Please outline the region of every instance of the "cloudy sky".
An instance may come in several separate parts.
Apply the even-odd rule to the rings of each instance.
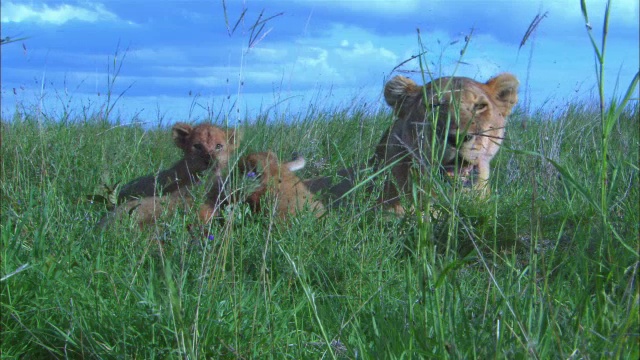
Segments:
[[[61,117],[66,106],[73,116],[82,116],[83,111],[101,111],[107,101],[110,79],[119,70],[111,88],[112,101],[124,92],[113,110],[125,123],[133,120],[170,123],[226,114],[231,122],[267,112],[270,116],[286,114],[293,120],[310,105],[325,109],[365,103],[372,108],[383,106],[381,94],[385,80],[398,73],[420,80],[418,59],[406,61],[423,52],[423,64],[434,76],[454,74],[484,81],[499,72],[512,72],[521,79],[521,104],[550,110],[572,100],[589,98],[595,94],[594,57],[578,0],[533,1],[527,0],[268,0],[167,0],[163,1],[133,0],[74,1],[2,0],[1,9],[2,38],[26,39],[1,46],[2,118],[10,118],[17,109],[39,107],[50,116]],[[613,0],[607,51],[607,94],[624,92],[639,66],[639,9],[637,0]],[[586,0],[594,34],[600,39],[605,0]],[[523,47],[519,45],[536,14],[546,15]],[[468,39],[467,51],[459,57]]]

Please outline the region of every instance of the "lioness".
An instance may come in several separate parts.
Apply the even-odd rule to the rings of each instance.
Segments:
[[[138,178],[123,186],[118,195],[119,202],[133,198],[150,197],[160,193],[167,194],[192,185],[198,182],[201,174],[209,168],[214,168],[215,175],[220,175],[220,169],[226,168],[231,154],[237,149],[241,135],[235,129],[225,130],[213,125],[204,123],[194,126],[184,123],[176,123],[172,129],[172,135],[175,145],[183,151],[184,156],[169,169],[161,171],[157,176],[149,175]]]
[[[215,186],[207,196],[205,203],[200,210],[200,218],[207,223],[228,202],[246,202],[254,213],[268,211],[271,207],[265,207],[266,203],[273,202],[276,214],[281,218],[285,218],[307,207],[315,212],[316,216],[320,216],[324,210],[323,205],[314,199],[313,195],[302,182],[293,172],[303,168],[305,164],[304,158],[282,164],[278,160],[277,155],[272,152],[261,152],[247,155],[240,158],[237,165],[238,169],[237,174],[243,177],[244,188],[235,191],[227,196],[220,186]]]
[[[420,167],[420,173],[424,173],[424,166],[443,166],[449,173],[455,165],[462,174],[468,173],[471,167],[477,167],[479,177],[474,187],[483,194],[488,193],[488,182],[490,175],[490,162],[499,149],[505,132],[506,118],[518,100],[517,93],[519,83],[515,76],[504,72],[484,83],[463,77],[445,77],[434,80],[423,86],[419,86],[412,80],[402,76],[397,76],[388,81],[384,89],[385,100],[393,109],[395,121],[383,136],[369,164],[378,169],[390,166],[392,175],[385,181],[383,197],[380,201],[386,206],[402,213],[399,200],[400,196],[410,191],[410,172],[415,163]]]

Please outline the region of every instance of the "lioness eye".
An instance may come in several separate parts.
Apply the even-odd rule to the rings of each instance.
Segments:
[[[194,149],[199,151],[203,151],[205,150],[203,145],[199,143],[195,144],[193,146]]]
[[[485,110],[488,106],[488,104],[484,103],[477,103],[475,104],[474,105],[474,111],[476,111],[476,112]]]
[[[215,149],[218,150],[222,150],[223,148],[223,144],[216,144],[216,145]]]

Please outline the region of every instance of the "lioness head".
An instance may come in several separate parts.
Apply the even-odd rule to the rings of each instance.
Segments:
[[[172,134],[175,145],[179,148],[183,150],[185,157],[190,160],[190,165],[196,170],[205,169],[214,166],[218,168],[225,168],[228,164],[229,158],[238,146],[241,135],[236,129],[225,130],[210,124],[201,124],[194,126],[184,123],[176,123],[172,129]]]
[[[456,164],[460,173],[468,173],[470,168],[476,166],[479,174],[476,186],[484,188],[489,178],[489,163],[498,151],[504,136],[506,118],[511,112],[518,99],[517,92],[519,83],[515,76],[505,73],[497,76],[484,83],[463,77],[442,77],[422,86],[403,76],[396,76],[385,85],[384,94],[386,102],[393,108],[396,120],[379,145],[376,154],[377,161],[382,160],[386,163],[400,159],[403,155],[420,156],[420,160],[431,165],[440,165],[449,172]],[[403,173],[409,170],[405,169],[392,171],[401,187],[406,183]],[[424,154],[430,154],[433,146],[437,151],[435,159]]]

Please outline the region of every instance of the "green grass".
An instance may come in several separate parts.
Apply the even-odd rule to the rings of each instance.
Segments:
[[[416,216],[397,218],[362,208],[334,211],[319,221],[307,213],[295,218],[291,227],[273,223],[268,217],[243,215],[224,225],[213,224],[213,242],[189,232],[186,225],[196,222],[194,214],[177,214],[144,231],[124,221],[103,234],[92,227],[106,211],[103,205],[84,202],[84,196],[102,192],[101,183],[112,185],[156,170],[176,160],[180,152],[172,145],[168,129],[143,130],[139,128],[106,124],[97,120],[40,123],[28,117],[2,123],[2,251],[2,289],[2,357],[108,357],[163,358],[170,357],[381,358],[419,357],[488,358],[637,357],[639,336],[637,270],[639,256],[610,235],[603,245],[602,215],[553,165],[531,152],[551,158],[590,194],[599,194],[598,106],[576,102],[555,118],[539,111],[523,130],[518,112],[511,119],[505,145],[493,162],[492,196],[482,203],[465,194],[450,195],[433,203],[444,215],[429,223]],[[364,162],[391,120],[389,113],[372,113],[363,108],[348,115],[344,110],[312,115],[293,124],[260,121],[244,130],[249,151],[272,149],[286,159],[295,150],[310,160],[301,177],[334,173],[343,163]],[[638,181],[638,106],[627,108],[616,122],[609,146],[609,164],[617,180],[608,187],[610,227],[633,249],[638,249],[639,186]],[[364,200],[371,194],[359,193],[355,196]]]
[[[492,162],[491,197],[482,201],[434,178],[415,185],[417,199],[424,189],[435,189],[439,197],[414,201],[421,213],[400,218],[366,208],[374,195],[361,189],[354,194],[354,207],[332,211],[319,221],[311,214],[300,214],[287,226],[262,216],[239,211],[224,224],[212,224],[213,241],[190,229],[196,214],[181,213],[165,216],[155,226],[142,230],[125,220],[102,232],[93,227],[106,210],[105,205],[88,203],[87,195],[105,194],[104,184],[110,187],[167,166],[180,157],[167,128],[144,129],[133,126],[122,126],[93,117],[53,119],[23,112],[12,119],[2,119],[0,199],[1,358],[9,358],[441,358],[638,358],[640,350],[638,271],[640,195],[638,160],[640,111],[637,100],[629,102],[639,78],[637,74],[623,98],[606,102],[603,95],[607,15],[601,46],[589,32],[597,59],[600,98],[594,102],[572,102],[563,111],[550,113],[540,110],[530,118],[517,111],[511,116],[503,148]],[[365,163],[392,120],[389,112],[374,112],[355,103],[348,109],[312,109],[294,122],[281,118],[267,123],[265,114],[245,128],[244,151],[275,150],[284,161],[297,151],[309,161],[300,177],[331,175],[346,164]]]

